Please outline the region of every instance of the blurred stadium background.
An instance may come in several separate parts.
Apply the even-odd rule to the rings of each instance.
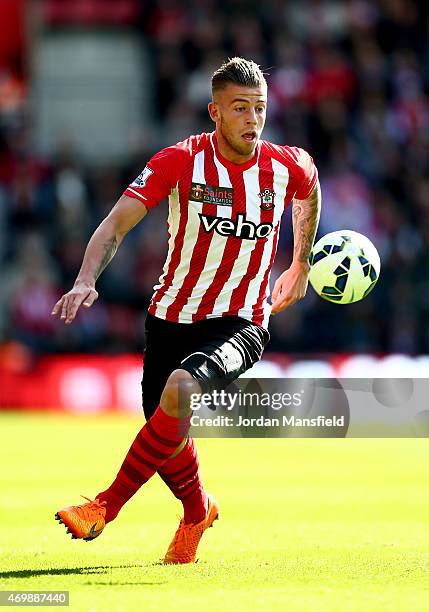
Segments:
[[[318,235],[345,227],[367,234],[377,246],[382,260],[382,276],[372,295],[360,303],[342,308],[322,301],[309,289],[306,299],[271,321],[271,345],[260,368],[273,375],[427,375],[429,368],[429,212],[429,10],[426,3],[409,0],[264,0],[141,0],[2,0],[0,26],[0,408],[61,407],[81,411],[119,407],[140,410],[139,388],[144,317],[153,286],[161,271],[166,249],[166,203],[159,206],[126,238],[113,262],[98,282],[101,300],[67,329],[49,315],[53,304],[72,284],[91,233],[154,152],[191,134],[213,129],[206,112],[211,71],[227,56],[240,55],[256,60],[269,74],[269,110],[265,138],[304,147],[312,154],[319,169],[323,193],[323,212]],[[285,217],[273,278],[291,261],[292,235],[289,210]]]

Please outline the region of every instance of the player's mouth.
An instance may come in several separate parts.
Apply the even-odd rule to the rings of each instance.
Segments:
[[[257,138],[257,133],[254,131],[249,131],[241,135],[243,140],[250,143],[251,142],[255,142]]]

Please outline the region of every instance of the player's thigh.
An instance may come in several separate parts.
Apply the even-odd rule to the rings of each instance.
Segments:
[[[142,396],[143,408],[146,419],[150,418],[155,411],[159,404],[163,389],[171,372],[180,367],[181,362],[189,352],[185,331],[182,325],[173,324],[147,314],[145,326],[145,336],[146,344],[144,354],[144,363],[142,383]]]

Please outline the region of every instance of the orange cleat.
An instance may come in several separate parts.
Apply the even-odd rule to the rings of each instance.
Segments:
[[[219,518],[219,508],[215,498],[208,494],[208,508],[206,516],[200,523],[186,523],[181,519],[179,526],[171,543],[170,544],[164,559],[164,564],[179,564],[194,563],[198,546],[202,536],[206,529],[212,527],[213,521]]]
[[[105,526],[106,502],[100,502],[97,498],[93,501],[83,496],[90,503],[86,503],[79,505],[66,507],[58,511],[55,515],[55,519],[66,526],[67,532],[71,534],[72,539],[82,539],[86,541],[91,541],[101,534]]]

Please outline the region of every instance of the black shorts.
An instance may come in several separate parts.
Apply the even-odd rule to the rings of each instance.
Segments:
[[[144,353],[144,365],[142,385],[143,407],[146,419],[150,418],[159,404],[162,392],[170,373],[176,369],[184,367],[194,359],[195,354],[203,356],[209,365],[201,374],[192,373],[196,379],[220,378],[229,383],[233,381],[260,359],[265,346],[270,338],[268,331],[257,325],[240,317],[235,316],[209,319],[188,324],[170,322],[148,314],[145,323],[145,333],[146,347]]]

